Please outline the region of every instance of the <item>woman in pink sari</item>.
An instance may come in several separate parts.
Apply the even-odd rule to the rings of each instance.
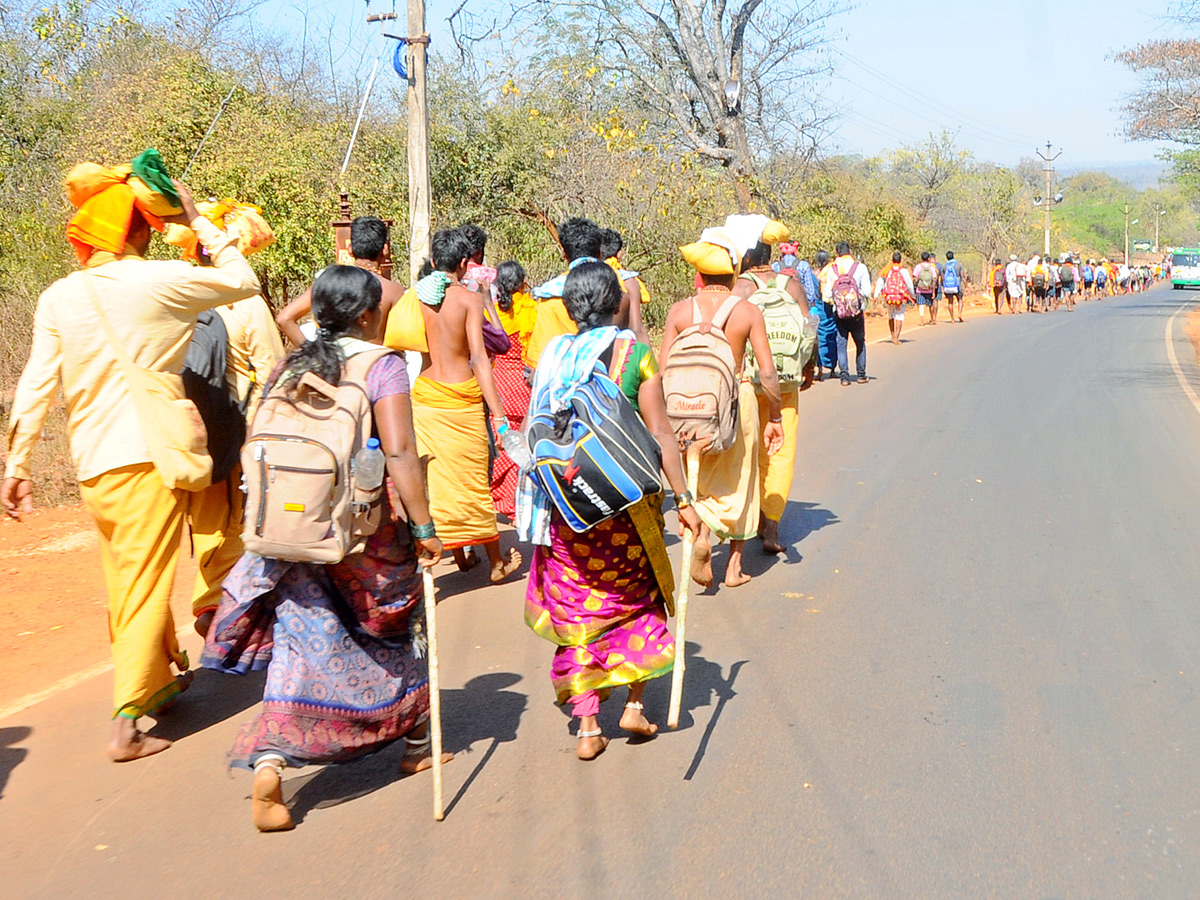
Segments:
[[[535,547],[526,600],[526,622],[538,635],[558,645],[550,671],[558,703],[570,705],[579,722],[577,756],[588,761],[603,752],[609,742],[598,725],[599,706],[615,686],[628,685],[629,691],[619,726],[630,733],[649,737],[658,730],[645,716],[641,700],[647,681],[672,671],[676,645],[667,627],[668,605],[672,603],[675,582],[663,539],[662,494],[641,502],[584,533],[576,534],[554,510],[546,523],[529,513],[529,505],[518,503],[519,527],[533,538]],[[581,263],[567,276],[563,301],[580,333],[554,338],[541,357],[534,390],[535,404],[542,398],[541,386],[577,384],[599,366],[608,372],[654,436],[661,448],[663,472],[676,496],[681,535],[685,527],[699,534],[700,522],[687,491],[681,455],[667,416],[661,381],[652,349],[610,323],[620,304],[622,288],[615,271],[602,262]]]

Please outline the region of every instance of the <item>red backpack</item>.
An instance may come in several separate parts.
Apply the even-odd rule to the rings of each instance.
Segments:
[[[834,273],[835,277],[831,290],[831,296],[836,318],[853,318],[863,312],[862,298],[855,275],[860,265],[859,261],[854,261],[846,272],[841,271],[835,261],[834,266]]]
[[[889,304],[898,305],[908,299],[909,293],[907,284],[904,278],[904,271],[902,267],[894,264],[886,277],[883,292],[885,299]]]

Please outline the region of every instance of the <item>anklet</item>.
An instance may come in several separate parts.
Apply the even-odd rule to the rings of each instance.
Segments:
[[[597,729],[592,731],[580,731],[576,734],[578,738],[583,739],[602,736],[602,729]]]
[[[274,770],[276,774],[282,776],[283,771],[286,766],[286,760],[281,755],[272,753],[260,756],[254,764],[253,768],[256,775],[262,768],[269,768]]]
[[[642,702],[636,701],[625,702],[625,708],[630,709],[634,709],[640,711],[644,710],[644,706]]]

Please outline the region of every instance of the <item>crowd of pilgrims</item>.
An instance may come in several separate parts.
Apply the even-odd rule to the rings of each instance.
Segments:
[[[772,278],[809,317],[808,287],[784,227],[761,216],[733,216],[680,250],[696,270],[696,283],[671,310],[657,351],[642,322],[648,291],[636,272],[623,268],[621,235],[579,217],[556,228],[565,263],[557,276],[531,289],[526,270],[515,260],[487,265],[485,231],[472,223],[434,233],[429,261],[411,290],[384,276],[389,237],[384,221],[366,216],[352,222],[349,254],[317,275],[311,288],[273,317],[246,257],[268,243],[234,225],[262,219],[245,204],[198,204],[145,153],[138,167],[77,166],[67,180],[75,212],[66,232],[81,267],[44,290],[37,304],[30,357],[14,395],[2,503],[15,518],[32,508],[31,452],[60,387],[84,504],[98,524],[103,549],[115,674],[111,758],[121,763],[161,752],[169,742],[137,727],[138,718],[164,716],[191,681],[190,662],[179,644],[168,600],[185,527],[199,566],[192,599],[196,628],[205,640],[201,666],[231,674],[266,670],[262,709],[238,731],[229,762],[253,772],[252,821],[264,832],[293,827],[280,787],[285,767],[345,762],[403,738],[402,774],[431,766],[428,665],[423,653],[422,572],[449,551],[462,570],[487,560],[487,576],[496,584],[519,576],[526,559],[514,545],[502,550],[500,519],[512,524],[503,541],[530,548],[524,620],[555,647],[550,675],[556,699],[578,720],[576,754],[592,760],[608,746],[597,719],[601,701],[622,687],[621,729],[647,738],[658,730],[642,703],[646,682],[671,671],[677,649],[667,623],[676,585],[665,541],[664,504],[696,542],[690,577],[704,586],[713,582],[713,545],[730,542],[723,582],[733,588],[751,580],[741,567],[745,544],[760,535],[765,553],[780,553],[779,526],[792,485],[799,391],[812,382],[812,364],[795,382],[777,378],[761,310],[747,299]],[[198,319],[223,328],[227,389],[255,434],[255,417],[273,397],[291,397],[314,377],[333,386],[358,374],[386,469],[381,523],[358,550],[333,563],[298,562],[249,552],[243,548],[244,472],[236,463],[214,483],[188,489],[168,483],[141,408],[139,377],[173,378],[183,369]],[[539,499],[502,439],[542,403],[562,404],[598,371],[609,376],[659,447],[664,490],[579,533]],[[749,346],[761,361],[756,384],[744,379],[737,392],[735,437],[725,450],[703,454],[695,497],[688,489],[680,440],[668,418],[661,370],[677,337],[696,323],[717,321],[740,373]],[[152,231],[167,228],[184,259],[148,259]],[[395,335],[419,330],[421,350]]]

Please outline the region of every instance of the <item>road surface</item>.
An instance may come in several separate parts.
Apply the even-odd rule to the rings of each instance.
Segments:
[[[1194,549],[1200,530],[1200,417],[1168,362],[1166,324],[1189,296],[1162,289],[1049,315],[989,318],[916,330],[902,347],[871,346],[869,386],[823,383],[803,395],[798,473],[783,533],[793,548],[786,561],[751,557],[752,585],[694,599],[682,729],[638,746],[619,739],[594,763],[577,762],[566,716],[553,705],[547,674],[552,648],[523,627],[521,585],[482,589],[479,574],[439,572],[446,741],[460,755],[446,770],[449,816],[433,823],[429,777],[396,778],[400,747],[350,766],[289,771],[284,786],[300,825],[290,834],[259,835],[249,822],[249,775],[225,771],[224,754],[260,695],[261,681],[205,673],[159,733],[179,738],[172,750],[148,760],[118,767],[103,759],[111,678],[96,676],[0,723],[0,865],[6,897],[505,898],[680,897],[713,898],[1179,898],[1200,896],[1200,572]],[[1185,377],[1200,390],[1200,376],[1178,318],[1171,333]],[[663,678],[647,691],[648,713],[664,723],[668,682]],[[617,704],[609,701],[602,722],[614,734]]]

